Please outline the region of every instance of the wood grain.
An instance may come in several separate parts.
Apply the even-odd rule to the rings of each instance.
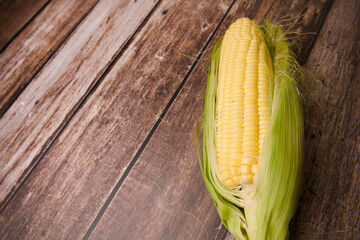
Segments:
[[[224,230],[215,208],[205,186],[199,169],[195,144],[195,135],[196,127],[201,123],[203,116],[203,107],[206,87],[208,59],[212,50],[211,46],[201,59],[185,84],[179,95],[164,118],[129,174],[119,189],[92,233],[89,239],[116,239],[116,236],[125,236],[124,239],[141,239],[144,235],[148,239],[224,239]],[[322,20],[319,16],[325,17],[329,3],[319,6],[317,1],[299,2],[292,2],[294,5],[277,2],[266,3],[261,1],[240,1],[235,3],[210,45],[214,46],[216,40],[223,35],[228,26],[239,17],[248,16],[260,21],[268,15],[272,16],[273,20],[279,20],[284,8],[291,14],[296,15],[313,4],[321,8],[314,8],[314,11],[306,11],[304,17],[315,20],[296,26],[306,31],[314,28],[311,22],[317,22],[316,31],[320,30]],[[261,13],[257,9],[269,9]],[[315,39],[308,39],[309,44]],[[304,50],[303,54],[310,54]],[[272,8],[266,4],[272,4]],[[310,37],[315,38],[315,34]]]
[[[76,30],[50,61],[46,65],[42,71],[33,79],[29,85],[0,120],[0,159],[0,206],[2,207],[23,180],[34,165],[47,148],[81,102],[90,91],[103,73],[151,10],[157,2],[141,1],[134,2],[130,0],[118,2],[104,0],[99,3]]]
[[[360,2],[356,0],[343,1],[335,0],[306,64],[310,72],[314,74],[306,79],[306,88],[307,92],[305,106],[306,161],[304,191],[300,201],[298,212],[291,227],[293,234],[291,239],[360,239],[360,103],[360,49]]]
[[[132,170],[123,183],[89,239],[116,239],[116,236],[124,236],[124,239],[141,239],[145,236],[149,239],[214,239],[221,239],[224,232],[215,207],[210,196],[206,190],[199,168],[195,144],[195,134],[196,128],[202,121],[203,98],[206,87],[206,72],[210,51],[206,51],[204,56],[200,60],[195,71],[190,76],[168,112],[137,161]],[[210,45],[216,43],[214,38]]]
[[[11,201],[0,215],[1,235],[5,238],[27,238],[37,239],[41,238],[52,239],[56,238],[77,239],[83,236],[117,182],[136,153],[180,83],[203,48],[207,40],[230,5],[231,1],[214,1],[209,4],[185,1],[162,1],[147,22],[135,36],[133,40],[100,84],[91,94],[32,172]],[[61,49],[59,56],[65,50]]]
[[[38,12],[45,4],[49,2],[49,0],[5,0],[0,3],[0,51],[1,53],[11,39],[22,29],[31,18],[35,16]]]
[[[9,128],[18,121],[25,127],[17,129],[10,139],[19,146],[24,146],[24,154],[39,146],[38,154],[22,159],[38,163],[6,207],[0,213],[0,239],[80,239],[88,229],[94,227],[91,239],[225,239],[234,239],[230,234],[226,235],[201,179],[194,143],[194,128],[201,122],[206,81],[206,71],[211,47],[207,48],[201,59],[196,58],[232,1],[189,3],[194,1],[179,2],[163,0],[129,45],[116,57],[123,45],[112,49],[107,39],[119,32],[106,26],[97,44],[84,44],[83,50],[90,53],[84,56],[74,50],[92,24],[80,25],[34,80],[43,79],[53,70],[58,73],[64,58],[76,55],[72,63],[77,66],[64,65],[64,72],[54,83],[49,79],[38,85],[31,83],[22,95],[31,102],[20,101],[12,115],[0,129]],[[345,3],[335,0],[322,28],[331,1],[237,1],[218,30],[210,46],[237,17],[247,16],[261,21],[266,15],[276,20],[289,13],[289,18],[303,14],[294,31],[320,33],[304,39],[301,54],[304,62],[309,55],[307,63],[315,78],[306,78],[306,159],[305,186],[297,214],[291,226],[292,239],[360,239],[359,209],[360,195],[359,187],[360,117],[359,30],[359,3],[354,0]],[[181,82],[191,74],[158,127],[155,123]],[[104,214],[97,224],[90,225],[98,213]],[[99,64],[107,67],[115,58],[116,64],[108,68],[94,68]],[[107,50],[102,58],[88,59],[102,54],[97,48]],[[54,138],[54,142],[46,153],[42,155]],[[49,110],[54,114],[42,115]],[[37,119],[44,119],[40,123],[36,124]],[[116,21],[129,16],[125,14]],[[6,152],[12,156],[16,152]],[[100,77],[101,83],[95,83]],[[43,92],[36,96],[38,90]]]
[[[51,56],[54,52],[64,41],[82,19],[98,0],[82,0],[78,1],[66,0],[53,0],[29,23],[0,55],[0,86],[0,118],[4,114],[21,92],[27,85]],[[11,1],[15,4],[22,1]]]

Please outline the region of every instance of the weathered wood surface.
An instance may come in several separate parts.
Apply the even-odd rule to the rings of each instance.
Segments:
[[[81,23],[66,42],[44,68],[31,82],[0,120],[0,147],[1,151],[0,176],[0,195],[1,207],[6,202],[39,159],[74,112],[111,63],[128,41],[156,3],[156,1],[140,1],[134,2],[130,0],[118,2],[104,0],[99,3],[87,17],[85,21]]]
[[[314,73],[314,78],[308,77],[305,82],[307,91],[305,106],[306,162],[304,191],[300,201],[298,211],[291,228],[293,232],[292,239],[360,239],[360,47],[360,1],[356,0],[343,1],[335,0],[308,59],[307,64],[310,72]]]
[[[0,234],[6,238],[22,238],[26,236],[30,238],[81,238],[85,233],[119,179],[149,133],[163,110],[198,55],[206,44],[207,40],[230,5],[230,1],[219,2],[214,0],[210,5],[193,1],[162,1],[106,76],[73,117],[60,136],[40,161],[3,212],[1,222],[3,226]],[[69,98],[65,93],[62,98]],[[89,17],[97,10],[96,7]],[[73,37],[67,41],[72,42]],[[60,54],[65,50],[61,49]]]
[[[195,130],[202,120],[207,77],[208,59],[213,47],[209,47],[186,82],[181,92],[162,121],[130,173],[120,187],[103,216],[90,235],[90,239],[116,239],[116,236],[126,236],[126,239],[141,239],[143,235],[150,239],[224,239],[224,227],[220,225],[220,221],[215,208],[203,182],[199,169],[195,144]],[[223,35],[226,28],[239,17],[250,17],[260,21],[264,20],[267,16],[272,16],[272,20],[279,20],[284,13],[278,9],[287,9],[289,18],[298,16],[299,11],[306,12],[302,18],[307,18],[309,22],[296,26],[304,31],[319,31],[328,10],[329,2],[313,7],[308,7],[319,3],[317,1],[299,2],[287,5],[276,3],[269,3],[253,1],[243,2],[236,2],[225,19],[210,45],[213,46],[218,38]],[[314,41],[315,35],[310,35],[306,42]],[[302,51],[304,55],[309,55],[309,48]],[[252,11],[244,11],[244,9],[257,9]],[[266,9],[262,12],[256,10],[259,9]],[[314,21],[318,25],[313,25]]]
[[[5,0],[0,2],[0,52],[2,52],[5,47],[18,32],[41,10],[43,6],[50,1],[48,0],[21,0],[23,1],[15,0]]]
[[[6,50],[0,53],[0,110],[0,118],[8,108],[37,73],[50,57],[65,40],[68,36],[93,7],[97,0],[81,0],[77,1],[67,0],[54,0],[49,3],[46,6],[6,48]],[[14,5],[23,1],[12,1]],[[16,18],[15,16],[11,15],[11,19]],[[4,17],[9,18],[6,15]]]
[[[351,0],[344,4],[339,0],[332,1],[233,1],[177,1],[163,0],[158,3],[137,0],[112,8],[107,0],[101,0],[43,68],[0,120],[0,134],[12,130],[12,136],[0,135],[1,140],[6,139],[17,145],[18,153],[9,151],[9,145],[0,142],[1,165],[3,156],[19,157],[17,169],[22,169],[15,174],[9,186],[18,190],[10,191],[13,196],[0,211],[0,239],[80,239],[169,239],[233,239],[222,225],[203,182],[199,169],[195,145],[195,129],[202,119],[208,61],[214,43],[236,18],[245,16],[261,21],[268,15],[274,20],[301,16],[298,22],[292,29],[296,31],[321,33],[308,35],[302,42],[301,61],[307,64],[317,80],[307,78],[305,110],[306,116],[306,159],[305,186],[297,214],[291,226],[291,239],[359,239],[359,148],[359,23],[359,2]],[[119,33],[116,23],[122,20],[129,31]],[[120,14],[127,7],[137,14]],[[61,74],[54,79],[47,79],[54,71]],[[103,29],[101,33],[92,33],[93,29]],[[27,167],[21,166],[23,160]]]

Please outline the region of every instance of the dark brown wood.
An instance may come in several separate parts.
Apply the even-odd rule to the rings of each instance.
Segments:
[[[207,75],[208,58],[213,47],[210,47],[202,58],[189,78],[178,96],[133,168],[121,186],[93,232],[90,239],[114,239],[118,236],[125,236],[129,239],[141,239],[143,235],[150,239],[224,239],[224,229],[220,227],[220,220],[205,186],[199,168],[195,144],[195,134],[196,128],[202,121]],[[317,1],[299,2],[293,2],[293,6],[278,2],[267,3],[252,1],[247,2],[239,1],[233,7],[221,26],[210,46],[214,46],[216,40],[224,34],[225,29],[240,16],[249,16],[259,21],[266,18],[266,14],[272,16],[274,21],[280,20],[282,9],[287,9],[290,18],[313,4],[318,5]],[[303,17],[316,19],[318,32],[321,27],[322,19],[317,19],[319,15],[325,17],[329,3],[327,2],[312,11],[307,11]],[[309,23],[296,26],[306,31],[315,27]],[[256,9],[270,9],[260,14]],[[243,11],[246,9],[255,9],[252,11]],[[272,4],[274,8],[270,8],[268,4]],[[308,39],[309,43],[315,39]],[[303,54],[310,54],[305,50]]]
[[[0,118],[43,65],[68,36],[79,23],[81,20],[96,3],[99,0],[81,0],[77,1],[67,0],[53,0],[27,26],[11,43],[0,55],[0,111]],[[16,3],[21,1],[12,1]]]
[[[118,236],[124,236],[128,239],[140,239],[145,236],[149,239],[215,239],[221,239],[223,231],[216,209],[207,191],[200,172],[195,145],[195,129],[201,123],[203,114],[204,95],[206,86],[206,72],[210,51],[207,51],[198,64],[194,73],[190,76],[173,104],[133,168],[125,180],[89,239],[114,239]],[[211,44],[215,43],[214,39]]]
[[[157,1],[140,1],[134,2],[130,0],[121,2],[103,1],[98,4],[82,23],[78,26],[76,30],[45,67],[32,81],[29,85],[0,120],[0,159],[0,206],[3,206],[50,144],[85,97],[96,83],[106,69],[155,5]]]
[[[360,49],[360,2],[356,0],[343,1],[335,0],[306,64],[313,76],[307,76],[305,83],[305,118],[306,150],[304,191],[300,200],[298,211],[291,226],[292,234],[291,239],[360,239],[360,119]]]
[[[109,7],[117,1],[101,0],[43,68],[0,121],[0,175],[5,172],[9,177],[5,185],[0,185],[0,194],[6,185],[11,194],[21,185],[6,206],[0,210],[0,239],[79,239],[84,236],[94,239],[234,239],[222,225],[201,177],[195,146],[195,129],[202,119],[209,55],[215,42],[235,19],[247,16],[260,22],[267,16],[282,23],[293,23],[298,16],[298,22],[290,30],[308,33],[302,40],[301,61],[308,59],[307,64],[314,77],[305,80],[306,143],[306,166],[304,190],[295,219],[291,225],[291,239],[360,239],[359,142],[360,91],[359,58],[359,4],[356,0],[340,1],[297,0],[293,1],[236,1],[200,59],[196,59],[233,1],[179,1],[163,0],[158,3],[151,1],[131,0]],[[9,82],[24,68],[19,67],[7,77]],[[183,79],[187,80],[177,96],[173,96]],[[3,156],[17,160],[6,167]],[[38,58],[33,61],[41,67],[46,60]],[[172,103],[165,116],[161,115],[169,102]],[[59,5],[59,14],[63,14],[65,6]],[[32,23],[11,43],[14,44]],[[18,44],[27,43],[24,37]],[[20,55],[13,54],[14,58],[21,59]],[[290,21],[281,21],[284,17]]]
[[[11,0],[5,0],[0,3],[0,53],[3,49],[8,43],[18,32],[22,28],[23,28],[28,21],[37,14],[37,13],[45,4],[49,2],[49,0],[15,0],[17,1]]]
[[[56,238],[77,239],[82,237],[97,214],[117,182],[136,153],[170,99],[229,6],[231,1],[219,2],[215,0],[208,4],[185,0],[183,1],[161,1],[147,22],[135,36],[133,40],[101,83],[92,93],[33,171],[1,214],[0,223],[2,227],[0,235],[7,239],[15,238],[52,239]],[[77,97],[83,93],[74,87],[61,95],[57,94],[60,100],[50,99],[46,101],[57,104],[56,108],[62,108],[69,96]],[[83,74],[76,78],[76,84],[86,84],[83,82],[92,78],[82,76],[90,69],[96,72],[95,65],[78,71]],[[119,40],[115,37],[119,29],[101,34]],[[56,57],[68,52],[64,45]],[[97,12],[97,5],[86,22]],[[116,21],[116,16],[112,16],[109,21]],[[98,9],[104,14],[104,6]],[[44,70],[51,69],[51,63]],[[103,45],[100,50],[105,54]],[[70,43],[76,34],[66,43]],[[46,104],[40,101],[37,105]],[[102,54],[98,51],[95,56]],[[137,14],[130,14],[133,18]],[[112,9],[125,9],[120,7]],[[62,81],[67,81],[63,76]]]

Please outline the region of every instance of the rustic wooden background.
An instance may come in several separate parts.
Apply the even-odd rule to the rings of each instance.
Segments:
[[[292,239],[360,239],[360,99],[360,0],[270,0],[205,0],[201,1],[183,0],[0,0],[0,239],[210,239],[227,240],[234,239],[222,225],[200,174],[195,145],[195,130],[202,120],[209,56],[215,43],[231,23],[240,17],[248,17],[260,22],[266,18],[282,23],[302,41],[298,59],[308,70],[303,87],[305,110],[306,162],[304,187],[297,212],[290,226]]]

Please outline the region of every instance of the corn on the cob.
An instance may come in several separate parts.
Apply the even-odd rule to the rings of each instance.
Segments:
[[[242,18],[233,23],[226,33],[222,42],[220,57],[218,83],[216,113],[216,144],[218,165],[222,179],[227,186],[237,186],[243,183],[252,182],[258,168],[258,161],[267,129],[269,124],[270,114],[270,108],[269,101],[271,89],[272,64],[270,57],[265,41],[260,33],[259,27],[247,18]]]
[[[203,161],[199,158],[201,170],[207,187],[213,199],[224,224],[237,239],[285,239],[289,236],[288,225],[295,211],[301,183],[303,155],[303,121],[302,104],[296,81],[300,75],[295,61],[284,33],[281,28],[267,21],[262,29],[252,21],[246,18],[242,18],[233,23],[215,47],[210,61],[203,127]]]

